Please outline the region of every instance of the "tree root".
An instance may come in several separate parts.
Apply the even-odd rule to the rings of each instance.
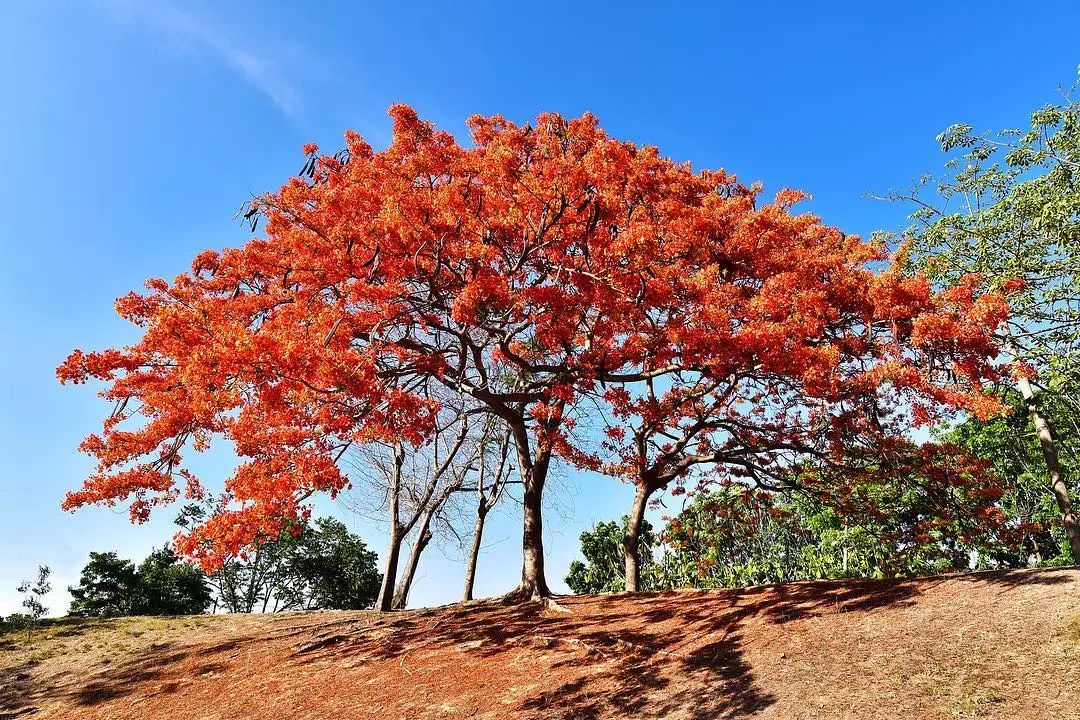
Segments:
[[[534,589],[519,587],[493,600],[501,604],[508,605],[537,604],[541,610],[548,610],[562,614],[574,614],[571,609],[557,602],[555,595],[548,593],[542,593]]]
[[[569,608],[558,603],[553,596],[547,596],[539,599],[538,601],[543,609],[548,610],[562,614],[573,614],[573,611]]]

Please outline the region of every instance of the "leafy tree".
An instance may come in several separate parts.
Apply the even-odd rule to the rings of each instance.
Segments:
[[[992,462],[998,475],[1007,479],[1004,496],[999,500],[999,505],[1021,535],[1014,547],[979,548],[978,566],[983,568],[1070,564],[1072,560],[1066,529],[1060,521],[1060,508],[1053,494],[1047,491],[1045,458],[1037,436],[1033,433],[1024,398],[1016,391],[1004,393],[1012,413],[985,422],[974,418],[940,431],[943,437]],[[1072,478],[1080,477],[1080,429],[1070,404],[1057,394],[1046,393],[1039,410],[1058,431],[1055,435],[1065,475]]]
[[[119,558],[115,552],[91,552],[89,561],[81,570],[79,586],[68,587],[72,600],[69,610],[69,615],[85,617],[101,616],[105,617],[134,615],[138,606],[139,584],[138,572],[131,561]]]
[[[321,609],[358,609],[370,607],[377,597],[382,579],[376,568],[377,556],[368,549],[360,537],[349,532],[344,524],[331,518],[319,518],[313,524],[305,520],[285,529],[274,540],[262,542],[247,556],[230,559],[207,577],[215,605],[229,612],[242,613]],[[218,509],[214,503],[186,505],[176,522],[182,527],[202,522]]]
[[[1011,316],[1001,335],[1005,348],[1018,365],[1014,388],[1021,397],[1029,424],[1022,432],[1037,438],[1043,465],[1042,480],[1055,501],[1074,562],[1080,561],[1080,527],[1073,507],[1068,468],[1075,465],[1074,448],[1062,448],[1059,436],[1063,431],[1046,408],[1070,408],[1057,418],[1071,423],[1080,410],[1080,108],[1075,87],[1059,102],[1040,108],[1031,115],[1029,128],[979,135],[967,124],[953,125],[938,137],[942,150],[953,155],[942,178],[925,177],[910,193],[894,193],[891,198],[915,202],[914,225],[908,232],[915,260],[936,281],[949,284],[964,274],[977,273],[985,287],[1010,290]],[[1017,440],[1015,447],[1026,445],[1028,440]]]
[[[342,522],[331,518],[319,518],[309,530],[300,534],[286,555],[287,574],[298,580],[286,588],[292,596],[290,604],[308,609],[364,609],[372,606],[378,594],[382,577],[376,568],[377,555],[369,550],[359,536],[351,533]]]
[[[565,581],[572,591],[579,594],[618,592],[626,590],[623,545],[629,518],[624,516],[621,523],[610,521],[598,523],[594,528],[580,534],[581,552],[585,559],[584,563],[578,560],[572,561]],[[639,527],[638,558],[644,581],[643,590],[655,589],[649,583],[653,578],[653,550],[657,540],[650,523],[643,519]]]
[[[28,640],[32,642],[33,632],[48,609],[43,603],[44,596],[52,590],[52,586],[48,579],[52,570],[47,566],[39,566],[36,579],[25,581],[19,585],[17,589],[24,597],[21,604],[25,608],[26,612],[20,615],[13,615],[8,622],[14,620],[16,625],[26,627]]]
[[[879,512],[863,515],[831,506],[817,497],[798,491],[779,493],[757,491],[735,482],[709,492],[698,492],[676,517],[671,518],[658,538],[649,529],[642,537],[642,590],[681,588],[728,588],[803,580],[860,577],[916,576],[970,567],[972,552],[979,551],[990,557],[1006,556],[1016,546],[1012,534],[1005,528],[1000,535],[974,532],[979,520],[963,510],[963,493],[951,497],[956,506],[952,514],[929,506],[940,499],[924,492],[923,484],[891,478],[887,482],[851,480],[858,486],[853,495],[874,495],[871,506]],[[605,521],[580,537],[586,562],[573,561],[566,583],[577,593],[613,592],[623,590],[621,539],[626,527],[626,518],[621,525]],[[941,468],[947,464],[939,461],[931,465]]]
[[[139,341],[120,349],[72,353],[57,371],[62,382],[103,381],[105,397],[118,404],[100,432],[82,443],[101,469],[65,498],[65,508],[130,500],[133,519],[143,520],[157,504],[203,493],[202,484],[184,466],[181,449],[229,440],[242,462],[225,484],[226,504],[178,540],[178,548],[211,569],[276,538],[307,516],[313,493],[337,494],[350,483],[338,462],[349,447],[377,442],[421,446],[432,441],[444,391],[498,419],[512,440],[522,491],[522,569],[517,598],[548,600],[543,547],[543,494],[557,459],[633,480],[673,482],[702,455],[764,486],[782,485],[773,468],[791,464],[790,453],[826,461],[843,445],[892,438],[907,407],[924,423],[958,408],[986,417],[1000,408],[982,393],[984,380],[996,378],[992,333],[1006,312],[1001,296],[976,292],[967,281],[937,293],[921,278],[870,269],[889,260],[883,250],[791,209],[802,195],[785,190],[769,203],[722,171],[696,171],[649,148],[610,138],[591,115],[570,119],[547,113],[525,126],[497,117],[471,117],[472,145],[462,145],[405,106],[395,105],[393,143],[380,153],[351,132],[341,153],[320,157],[311,145],[302,174],[252,203],[245,214],[254,226],[265,220],[265,236],[233,250],[201,253],[175,282],[155,280],[117,302],[118,312],[144,331]],[[595,448],[591,435],[575,429],[611,422],[612,448]],[[703,378],[701,399],[685,402],[697,380]],[[706,434],[690,432],[705,416]],[[837,479],[823,471],[818,488]]]
[[[137,583],[136,602],[133,615],[190,615],[203,613],[211,605],[212,595],[205,574],[198,568],[181,561],[171,547],[165,547],[151,553],[136,569]]]
[[[90,560],[81,572],[79,586],[68,587],[72,598],[69,615],[84,617],[107,617],[133,615],[186,615],[202,613],[210,606],[211,595],[205,575],[197,568],[182,562],[170,547],[155,550],[137,567],[130,561],[119,558],[114,552],[90,552]]]
[[[662,581],[665,587],[736,587],[801,580],[864,577],[914,576],[968,567],[968,548],[957,545],[955,531],[934,531],[934,537],[918,543],[903,541],[907,533],[897,533],[891,518],[884,522],[843,513],[801,493],[773,495],[747,503],[744,490],[732,488],[698,496],[665,528]],[[893,506],[893,513],[919,518],[923,513],[910,496],[900,500],[910,507]]]

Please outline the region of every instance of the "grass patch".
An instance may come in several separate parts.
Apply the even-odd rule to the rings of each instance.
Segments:
[[[996,706],[1007,701],[1007,696],[996,690],[975,690],[969,687],[956,704],[956,716],[963,718],[972,718],[985,717],[997,712]]]
[[[1080,613],[1074,616],[1065,624],[1064,633],[1066,640],[1072,644],[1080,646]]]

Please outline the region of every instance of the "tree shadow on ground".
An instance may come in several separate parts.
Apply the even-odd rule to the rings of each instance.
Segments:
[[[17,718],[27,706],[58,698],[87,708],[126,696],[183,693],[183,685],[201,674],[231,671],[231,659],[246,645],[274,643],[275,665],[371,666],[386,660],[414,667],[406,687],[380,687],[379,693],[415,692],[452,697],[451,675],[466,691],[482,685],[476,673],[510,673],[506,682],[521,691],[506,712],[512,716],[596,720],[603,718],[730,718],[754,716],[777,700],[757,682],[746,653],[755,650],[757,663],[787,623],[840,613],[866,614],[882,608],[899,609],[915,603],[917,596],[944,582],[986,583],[1005,592],[1021,585],[1073,582],[1061,569],[1044,571],[1004,571],[901,581],[851,580],[795,583],[727,591],[682,591],[559,598],[570,614],[542,610],[536,605],[484,601],[416,611],[328,616],[289,627],[268,624],[262,633],[211,644],[158,644],[144,651],[139,659],[117,664],[92,676],[53,677],[48,687],[24,687],[23,704],[0,695],[0,718]],[[478,692],[471,702],[494,705],[495,700]],[[21,670],[24,684],[33,673],[30,667]]]
[[[743,628],[749,624],[780,624],[838,613],[867,613],[880,608],[896,609],[914,604],[918,595],[955,578],[1011,587],[1021,584],[1069,582],[1060,572],[1002,571],[966,576],[945,576],[905,581],[855,580],[804,582],[727,591],[675,591],[629,595],[560,598],[572,614],[542,613],[534,606],[488,602],[381,616],[371,621],[323,629],[295,648],[296,661],[338,661],[349,656],[372,660],[399,658],[454,647],[484,659],[524,646],[546,651],[562,651],[549,670],[550,686],[525,699],[520,707],[538,716],[589,719],[607,717],[663,718],[673,715],[700,719],[748,716],[760,712],[776,700],[757,685],[746,658]]]
[[[127,664],[101,673],[82,686],[72,689],[68,694],[78,705],[91,706],[131,694],[137,690],[146,695],[154,694],[145,692],[147,683],[165,681],[169,676],[170,667],[189,659],[196,659],[201,656],[215,657],[239,647],[240,641],[233,640],[208,646],[177,649],[173,644],[159,645],[141,661]],[[198,662],[190,668],[189,675],[194,678],[214,672],[226,670],[228,665],[220,661],[209,661]],[[159,691],[166,693],[179,690],[179,684],[164,682]]]
[[[0,683],[0,720],[23,717],[37,712],[40,706],[59,700],[75,706],[91,707],[130,695],[150,696],[180,692],[185,681],[228,669],[225,656],[246,644],[261,642],[262,637],[246,637],[210,644],[181,645],[177,643],[155,643],[141,652],[139,659],[115,663],[108,658],[97,661],[107,667],[88,675],[88,668],[74,668],[50,675],[47,683],[42,681],[34,670],[42,664],[37,660],[29,660],[3,669],[4,682]],[[92,621],[82,621],[76,626],[81,633],[93,625]],[[99,620],[99,627],[113,627],[117,620]],[[282,633],[283,637],[299,634],[302,629],[294,628]],[[184,663],[184,677],[177,677],[176,667]],[[159,684],[155,692],[148,692],[148,684]]]

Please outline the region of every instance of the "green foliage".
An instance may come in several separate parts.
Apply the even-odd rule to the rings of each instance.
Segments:
[[[133,615],[136,604],[138,581],[136,569],[131,561],[119,558],[115,552],[91,552],[89,561],[81,572],[79,585],[68,588],[73,600],[69,609],[69,615],[84,617],[104,617]]]
[[[1074,415],[1080,408],[1080,102],[1074,99],[1076,88],[1059,103],[1032,112],[1028,129],[1003,131],[994,135],[974,133],[969,125],[953,125],[938,137],[943,150],[954,155],[947,164],[949,172],[933,185],[927,177],[912,195],[894,197],[918,202],[918,208],[911,216],[916,224],[905,234],[913,243],[913,261],[935,280],[951,281],[966,273],[978,273],[988,287],[1000,287],[1012,280],[1022,280],[1022,287],[1010,287],[1011,315],[1008,343],[1010,353],[1039,370],[1040,384],[1050,393],[1061,396]]]
[[[991,462],[999,476],[1006,479],[1006,492],[999,504],[1015,526],[1021,529],[1023,537],[1017,548],[983,548],[979,553],[978,568],[1045,566],[1066,565],[1073,562],[1064,530],[1057,521],[1061,515],[1053,496],[1046,491],[1046,468],[1039,443],[1032,430],[1026,407],[1018,393],[1008,392],[1005,397],[1011,411],[1008,415],[985,422],[972,418],[958,425],[939,431],[944,438]],[[1055,439],[1068,477],[1080,477],[1080,428],[1069,404],[1059,395],[1042,393],[1040,409],[1057,431]]]
[[[48,608],[43,604],[43,598],[51,591],[52,586],[48,579],[52,570],[47,566],[38,566],[36,579],[25,581],[19,585],[17,589],[24,597],[21,604],[26,609],[25,613],[12,615],[8,622],[14,622],[15,628],[27,630],[28,638],[32,638],[32,632],[37,626],[41,618],[48,612]]]
[[[573,592],[580,594],[619,592],[625,589],[625,565],[623,561],[623,542],[629,517],[624,516],[620,525],[614,521],[600,522],[591,530],[583,532],[580,536],[581,549],[586,562],[576,560],[572,562],[565,580]],[[651,525],[647,520],[642,520],[639,539],[640,575],[641,590],[655,589],[659,578],[653,560],[653,548],[656,544],[656,538]]]
[[[377,597],[381,581],[381,575],[376,568],[377,555],[368,549],[360,537],[349,532],[343,522],[330,518],[319,518],[292,542],[284,556],[286,575],[296,578],[296,583],[289,586],[288,592],[297,594],[292,604],[313,609],[362,609],[371,607]]]
[[[169,547],[154,551],[136,568],[132,562],[120,558],[113,552],[102,553],[90,552],[90,560],[81,573],[79,586],[68,588],[73,600],[68,614],[83,617],[108,617],[130,615],[185,615],[202,613],[211,603],[211,594],[205,575],[198,569],[181,561]]]
[[[203,613],[211,603],[212,595],[204,573],[199,569],[181,561],[171,548],[167,547],[152,552],[137,569],[138,587],[138,603],[135,615],[189,615]]]
[[[803,494],[773,495],[748,502],[742,490],[730,489],[699,495],[669,525],[664,534],[666,552],[661,559],[665,587],[736,587],[801,580],[858,577],[912,576],[967,566],[967,554],[947,544],[930,542],[925,547],[891,539],[883,527],[864,518],[852,517],[820,504]]]
[[[361,538],[336,519],[320,518],[313,523],[303,521],[284,531],[275,539],[264,542],[248,556],[229,560],[208,578],[216,606],[230,612],[272,612],[292,610],[333,609],[361,609],[371,607],[377,597],[382,577],[377,568],[377,555],[368,549]],[[183,527],[200,522],[216,508],[211,504],[205,506],[187,505],[176,522]]]
[[[1030,360],[1055,371],[1075,371],[1075,367],[1059,354],[1062,349],[1076,351],[1080,328],[1077,304],[1080,299],[1080,104],[1067,95],[1062,103],[1041,108],[1032,114],[1028,130],[1006,130],[995,135],[975,134],[969,125],[953,125],[938,137],[943,150],[954,154],[947,165],[950,173],[936,182],[937,199],[923,197],[912,217],[917,224],[907,232],[915,247],[917,260],[935,279],[953,279],[965,273],[979,273],[991,287],[1019,277],[1025,286],[1011,297],[1018,348]],[[923,192],[931,180],[923,179]]]
[[[1075,99],[1080,83],[1056,102],[1032,112],[1027,128],[978,135],[969,124],[954,124],[938,137],[942,150],[951,155],[943,178],[925,178],[912,194],[893,197],[915,202],[914,225],[906,234],[912,245],[912,262],[936,281],[950,282],[967,273],[978,273],[986,287],[1008,289],[1012,314],[1004,337],[1007,359],[1019,361],[1038,372],[1034,384],[1038,404],[1053,429],[1066,482],[1075,499],[1080,458],[1077,419],[1080,414],[1080,103]],[[1049,493],[1049,473],[1032,435],[1026,409],[1013,397],[1008,398],[1017,412],[1010,418],[985,424],[970,420],[955,431],[956,442],[992,460],[1000,476],[1013,486],[1001,504],[1016,526],[1030,529],[1018,554],[980,558],[984,563],[1010,565],[1068,562],[1072,559],[1061,530],[1045,528],[1059,514]]]
[[[947,536],[935,537],[921,545],[895,535],[894,517],[887,523],[878,523],[841,513],[802,494],[747,494],[744,488],[734,486],[707,493],[698,493],[679,515],[671,519],[659,539],[649,527],[642,539],[642,590],[685,588],[729,588],[812,579],[913,576],[969,567],[969,549]],[[575,593],[615,592],[624,589],[622,551],[624,523],[602,522],[581,535],[581,550],[586,562],[572,562],[565,581]],[[896,483],[865,489],[866,492],[897,494],[897,498],[875,498],[878,503],[898,508],[897,514],[919,516],[919,498],[897,488]]]
[[[51,569],[47,566],[38,566],[36,579],[25,581],[19,585],[17,590],[25,596],[21,604],[26,610],[26,614],[35,622],[48,613],[48,608],[43,605],[43,598],[51,591],[52,586],[48,579],[51,574]]]
[[[0,633],[12,632],[16,632],[29,629],[32,625],[34,621],[32,617],[24,613],[13,613],[6,618],[0,619]]]

